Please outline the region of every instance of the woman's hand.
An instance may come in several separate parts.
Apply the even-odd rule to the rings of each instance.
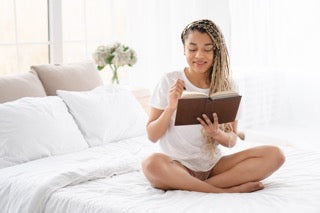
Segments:
[[[203,119],[199,118],[200,117],[197,118],[201,125],[203,126],[205,133],[206,134],[210,137],[211,137],[220,144],[226,147],[233,147],[236,143],[237,137],[236,132],[233,132],[233,130],[232,126],[228,127],[223,131],[219,129],[218,118],[218,117],[216,113],[213,113],[214,122],[212,123],[210,119],[204,114],[202,115],[203,117]]]
[[[178,79],[172,87],[170,88],[169,93],[169,99],[168,108],[175,110],[177,107],[179,97],[180,98],[185,87],[184,82],[183,80]]]
[[[214,138],[219,134],[220,130],[219,131],[218,117],[216,113],[213,113],[213,117],[214,121],[212,124],[212,122],[208,117],[208,116],[204,114],[202,115],[203,119],[202,120],[199,116],[197,119],[203,127],[206,134],[211,137]]]

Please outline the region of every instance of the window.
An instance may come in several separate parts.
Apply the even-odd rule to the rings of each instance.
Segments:
[[[32,0],[28,1],[18,0],[0,0],[0,28],[2,32],[0,35],[0,74],[27,71],[31,65],[37,64],[54,63],[62,63],[75,62],[90,58],[96,46],[116,41],[121,41],[126,43],[127,25],[127,17],[123,16],[123,12],[129,9],[125,0],[112,1],[100,0],[70,0],[66,1],[58,0]],[[114,22],[115,18],[117,21],[116,25]]]
[[[153,1],[147,0],[30,0],[26,1],[20,0],[0,0],[0,74],[28,71],[30,65],[50,63],[54,64],[76,62],[86,59],[92,59],[92,54],[97,46],[119,42],[129,46],[137,52],[138,60],[137,64],[129,68],[123,67],[123,74],[129,82],[135,85],[152,88],[164,72],[180,69],[186,64],[183,54],[183,49],[180,39],[180,34],[185,25],[196,19],[207,18],[217,21],[223,29],[228,38],[229,23],[228,12],[228,1],[221,1],[203,0],[200,5],[198,0]]]
[[[70,0],[66,1],[62,1],[62,9],[63,53],[63,62],[72,62],[90,58],[95,49],[99,45],[117,41],[126,42],[127,38],[127,18],[124,14],[129,10],[128,5],[128,1],[124,0],[111,1],[101,0]]]
[[[26,1],[22,0],[0,0],[0,28],[2,32],[0,34],[0,74],[24,71],[29,69],[30,64],[34,64],[49,63],[49,50],[48,27],[48,5],[47,1],[39,0],[30,0]]]

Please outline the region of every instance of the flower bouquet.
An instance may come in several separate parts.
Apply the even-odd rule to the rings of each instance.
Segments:
[[[130,66],[134,65],[137,61],[137,57],[135,51],[127,46],[124,45],[119,43],[113,43],[115,44],[103,46],[105,45],[98,46],[94,53],[93,52],[93,57],[97,65],[98,70],[102,70],[105,66],[109,65],[109,66],[112,71],[112,83],[116,83],[119,84],[118,74],[117,72],[119,67],[127,65]]]

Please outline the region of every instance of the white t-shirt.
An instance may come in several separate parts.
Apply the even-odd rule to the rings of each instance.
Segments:
[[[202,127],[200,124],[196,125],[174,126],[176,112],[174,112],[171,119],[167,132],[160,138],[160,146],[163,152],[173,159],[178,161],[188,168],[194,171],[201,171],[203,172],[211,170],[221,157],[221,153],[218,147],[216,147],[214,155],[211,155],[205,152],[202,147],[203,143],[203,136],[201,131]],[[173,71],[175,72],[166,73],[157,85],[151,97],[150,102],[151,107],[163,110],[168,105],[169,89],[175,83],[177,79],[183,80],[187,91],[194,91],[206,93],[209,93],[209,89],[202,89],[195,86],[189,81],[185,75],[184,71]]]

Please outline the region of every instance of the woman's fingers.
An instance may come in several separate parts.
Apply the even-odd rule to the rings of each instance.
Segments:
[[[174,91],[175,90],[181,93],[183,92],[184,88],[184,81],[183,81],[179,79],[178,79],[175,84],[171,86],[170,91]]]
[[[210,125],[211,127],[212,123],[211,121],[206,114],[202,114],[202,116],[209,127]]]
[[[183,91],[184,83],[182,80],[179,79],[175,82],[176,83],[172,85],[169,90],[169,103],[168,103],[170,108],[176,109],[178,101],[178,100],[181,96]]]
[[[214,125],[218,126],[219,122],[218,124],[218,117],[216,113],[213,113]]]
[[[169,92],[170,91],[171,92],[177,92],[182,93],[182,89],[181,88],[174,87],[170,88]]]
[[[183,90],[184,86],[184,82],[182,80],[178,79],[175,84],[171,87],[169,91],[171,92],[169,93],[173,96],[172,97],[176,98],[180,98],[184,89]]]
[[[197,119],[203,127],[206,127],[208,125],[199,117],[197,117]]]
[[[219,122],[218,121],[218,117],[216,113],[213,113],[213,118],[214,120],[212,124],[212,122],[206,114],[202,114],[203,120],[199,117],[198,116],[197,120],[201,121],[207,125],[210,126],[218,127]]]
[[[182,92],[185,86],[184,81],[179,79],[178,78],[175,84],[175,86],[182,90]]]
[[[170,95],[171,95],[176,98],[179,99],[181,97],[182,93],[182,91],[178,89],[173,89],[175,90],[170,91]]]

